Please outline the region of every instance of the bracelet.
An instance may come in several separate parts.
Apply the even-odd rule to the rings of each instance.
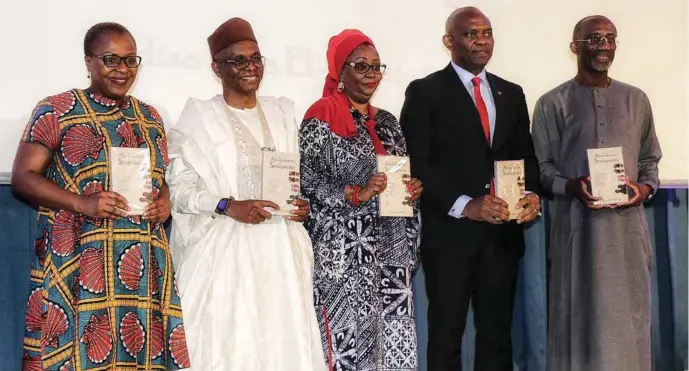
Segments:
[[[351,187],[351,196],[350,194],[352,204],[359,207],[360,203],[359,194],[361,190],[361,186],[355,185]]]

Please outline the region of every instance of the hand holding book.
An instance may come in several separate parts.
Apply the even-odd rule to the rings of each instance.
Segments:
[[[162,190],[154,198],[152,193],[147,193],[145,194],[148,204],[144,210],[142,217],[145,220],[156,223],[163,223],[170,217],[171,209],[168,190],[166,186],[163,186]]]
[[[588,183],[590,183],[590,176],[584,176],[577,178],[568,180],[565,187],[565,193],[569,196],[581,200],[584,205],[591,209],[597,210],[606,207],[605,205],[600,205],[594,204],[594,202],[600,200],[600,197],[595,197],[589,192],[588,187]]]
[[[410,196],[406,197],[407,204],[411,205],[412,202],[418,200],[422,194],[423,190],[422,182],[415,178],[410,178],[405,181],[407,192]]]
[[[79,205],[77,205],[76,210],[82,214],[95,219],[109,219],[114,220],[122,217],[126,217],[129,210],[126,199],[116,192],[99,192],[87,196],[83,196]]]
[[[267,207],[272,208],[275,210],[279,210],[279,206],[271,201],[259,200],[246,200],[240,201],[232,200],[226,210],[224,214],[239,222],[249,224],[259,224],[267,219],[272,219],[272,214],[264,209]]]
[[[503,221],[508,221],[510,214],[508,207],[508,203],[497,197],[489,195],[485,195],[483,196],[474,198],[469,201],[464,208],[463,215],[469,219],[476,221],[484,221],[493,224],[502,224]]]
[[[630,177],[626,175],[626,185],[632,190],[633,194],[632,198],[627,202],[619,203],[610,206],[616,208],[628,207],[641,205],[644,201],[648,199],[652,191],[651,187],[646,184],[643,184],[631,181]]]
[[[522,210],[517,219],[518,224],[531,222],[532,221],[539,216],[540,208],[540,200],[538,196],[533,193],[529,193],[522,198],[517,205],[517,209]]]
[[[295,199],[291,205],[297,207],[289,212],[294,215],[284,217],[288,220],[299,222],[304,222],[308,217],[310,213],[310,209],[309,204],[306,200],[300,199]]]

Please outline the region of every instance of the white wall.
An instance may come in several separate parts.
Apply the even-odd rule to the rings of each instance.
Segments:
[[[329,37],[345,28],[359,28],[373,38],[388,69],[374,103],[399,115],[407,82],[446,66],[448,56],[441,43],[445,19],[457,6],[476,5],[491,18],[496,38],[495,54],[488,70],[523,86],[531,109],[540,95],[574,75],[575,61],[568,48],[573,26],[582,17],[597,13],[609,16],[617,26],[620,42],[610,76],[642,88],[650,96],[664,157],[661,163],[661,179],[685,180],[689,178],[687,92],[687,0],[661,0],[653,2],[638,0],[480,0],[473,2],[454,0],[352,0],[345,2],[310,0],[265,0],[243,1],[199,0],[184,3],[155,0],[100,3],[85,0],[51,1],[46,0],[20,1],[0,0],[0,37],[3,53],[0,63],[0,127],[5,128],[0,140],[0,173],[10,171],[18,139],[34,106],[42,97],[77,87],[85,88],[88,83],[82,49],[83,35],[92,24],[104,21],[120,22],[131,30],[136,39],[143,62],[132,94],[156,106],[169,126],[175,122],[188,96],[206,98],[220,92],[220,85],[211,72],[206,37],[223,21],[236,15],[251,21],[268,64],[261,91],[265,95],[284,95],[296,101],[298,116],[320,95],[326,71],[325,51]]]

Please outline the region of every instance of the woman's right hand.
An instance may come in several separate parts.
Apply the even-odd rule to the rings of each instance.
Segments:
[[[261,200],[248,200],[240,201],[232,200],[226,210],[225,214],[239,222],[250,224],[258,224],[266,220],[272,218],[272,214],[264,209],[266,206],[278,211],[279,206],[272,202]]]
[[[384,173],[380,172],[371,176],[368,181],[366,186],[360,191],[359,198],[361,202],[366,202],[384,191],[387,185],[387,177]]]
[[[122,217],[126,217],[129,209],[126,199],[117,193],[104,191],[92,194],[88,196],[82,196],[78,211],[80,213],[95,219],[102,219],[104,218],[113,220]]]

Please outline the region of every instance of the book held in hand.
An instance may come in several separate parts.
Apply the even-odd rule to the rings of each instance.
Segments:
[[[382,172],[386,174],[387,178],[387,185],[385,191],[379,195],[379,214],[383,217],[413,217],[413,209],[411,205],[407,203],[406,198],[410,196],[407,190],[406,182],[411,179],[410,166],[409,158],[400,156],[377,156],[377,160],[378,172]]]
[[[510,220],[518,219],[519,214],[522,212],[522,209],[517,207],[519,202],[525,195],[525,181],[524,160],[509,160],[507,161],[494,161],[494,168],[495,196],[501,199],[508,203],[509,215]]]
[[[280,210],[266,209],[274,215],[280,215],[284,216],[293,215],[289,212],[295,208],[291,204],[299,197],[300,187],[300,158],[298,153],[264,151],[262,161],[262,199],[273,202],[279,206]]]
[[[146,197],[152,193],[152,183],[150,150],[145,148],[110,147],[110,191],[118,193],[127,200],[129,208],[128,215],[142,215],[146,207],[149,203],[150,197]]]
[[[591,195],[595,197],[601,197],[601,200],[592,202],[595,205],[606,205],[622,203],[629,201],[628,191],[626,183],[626,175],[623,156],[622,147],[612,147],[608,148],[592,148],[587,150],[589,166],[589,172],[591,180]]]

